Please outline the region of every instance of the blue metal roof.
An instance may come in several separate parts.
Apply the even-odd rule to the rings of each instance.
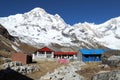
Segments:
[[[106,51],[103,49],[80,49],[80,51],[81,53],[86,55],[89,54],[101,54]]]

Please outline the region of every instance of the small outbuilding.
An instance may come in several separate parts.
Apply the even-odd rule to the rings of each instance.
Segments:
[[[105,50],[103,49],[80,49],[80,53],[82,54],[82,61],[87,62],[93,61],[91,62],[101,61],[101,56],[103,52],[104,54]]]
[[[17,53],[13,53],[11,57],[12,61],[18,61],[24,64],[27,64],[32,63],[32,56],[21,52]]]

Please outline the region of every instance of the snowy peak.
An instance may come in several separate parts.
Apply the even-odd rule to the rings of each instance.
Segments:
[[[38,7],[36,8],[35,8],[26,14],[33,16],[34,17],[40,17],[38,18],[43,17],[49,16],[50,18],[52,16],[53,18],[53,16],[46,12],[44,9]],[[54,17],[57,18],[59,21],[59,19],[65,21],[57,14],[55,14]]]
[[[0,19],[3,19],[1,21],[3,25],[5,23],[6,25],[6,22],[9,23],[9,24],[14,26],[15,25],[29,24],[36,25],[40,25],[40,27],[49,26],[49,27],[52,26],[56,26],[57,29],[57,27],[63,29],[66,25],[66,23],[64,21],[58,14],[54,15],[48,14],[44,9],[38,8],[36,8],[34,9],[29,12],[22,14],[11,15],[11,16],[5,18],[5,17]]]
[[[29,12],[32,13],[36,12],[34,13],[41,13],[39,14],[43,13],[47,13],[44,9],[37,7],[33,9]]]
[[[23,27],[24,25],[24,28],[28,26],[31,27],[29,26],[34,27],[43,28],[49,30],[47,29],[53,28],[59,30],[64,29],[67,25],[61,17],[57,14],[55,16],[47,13],[48,12],[44,12],[46,11],[40,8],[36,8],[34,9],[29,12],[22,14],[18,14],[10,16],[5,18],[1,18],[0,21],[4,26],[10,29],[12,28],[16,30],[15,28],[18,27]]]
[[[23,14],[18,14],[7,17],[4,17],[0,19],[0,23],[6,27],[11,35],[15,36],[19,36],[19,38],[21,41],[26,43],[26,42],[30,44],[34,44],[33,45],[38,43],[42,43],[47,45],[53,42],[53,43],[57,42],[56,43],[60,42],[58,43],[66,41],[63,37],[61,31],[62,33],[62,31],[67,25],[64,21],[58,14],[52,15],[48,13],[43,9],[39,8],[36,8],[34,9],[29,12],[27,12]],[[61,41],[57,40],[59,39],[63,39]],[[33,40],[30,42],[28,41]]]

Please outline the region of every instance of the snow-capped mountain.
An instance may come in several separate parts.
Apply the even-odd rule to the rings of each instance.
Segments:
[[[50,46],[57,45],[69,47],[74,46],[80,48],[96,48],[103,45],[103,46],[114,49],[120,49],[120,43],[119,45],[120,39],[120,33],[119,35],[120,27],[120,17],[112,19],[102,24],[97,25],[90,23],[84,22],[86,23],[79,23],[72,26],[65,23],[64,21],[58,14],[52,15],[48,13],[43,9],[39,8],[35,8],[29,12],[27,12],[23,14],[19,14],[13,15],[6,17],[1,17],[0,20],[0,24],[2,24],[8,30],[10,34],[19,38],[22,42],[33,45],[39,47],[44,45],[45,46]]]
[[[60,39],[64,37],[62,35],[61,37],[61,32],[67,25],[64,21],[58,14],[55,15],[51,15],[44,11],[44,10],[40,8],[36,8],[34,9],[29,12],[23,14],[19,14],[11,16],[5,18],[1,18],[0,23],[6,27],[11,35],[15,36],[19,36],[19,38],[21,41],[36,45],[37,44],[38,46],[38,43],[42,43],[48,45],[50,44],[48,43],[54,42],[52,41],[59,43],[57,42],[58,40],[56,39]],[[64,39],[63,41],[65,41]]]

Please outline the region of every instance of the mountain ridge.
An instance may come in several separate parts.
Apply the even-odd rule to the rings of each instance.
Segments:
[[[33,45],[37,47],[46,46],[53,46],[57,45],[65,47],[69,47],[86,48],[99,48],[101,45],[103,48],[107,47],[113,49],[120,49],[120,45],[115,43],[116,41],[119,42],[120,42],[120,33],[119,35],[120,27],[120,17],[114,18],[102,24],[97,25],[92,23],[86,23],[88,22],[82,23],[80,23],[72,25],[67,24],[58,14],[52,15],[46,12],[44,9],[40,8],[34,8],[34,9],[30,11],[23,14],[18,14],[7,17],[0,18],[0,24],[4,25],[11,35],[18,37],[20,41],[28,44]],[[113,40],[112,43],[109,41],[112,37]]]

